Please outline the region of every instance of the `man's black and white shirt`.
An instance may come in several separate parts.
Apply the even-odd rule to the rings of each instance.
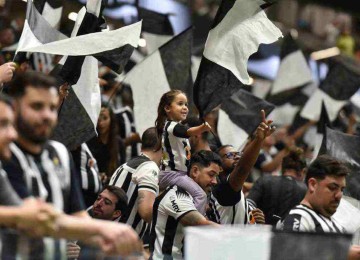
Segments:
[[[220,181],[219,184],[214,187],[210,195],[209,206],[210,209],[207,211],[207,215],[210,220],[219,224],[250,224],[250,211],[254,208],[249,204],[244,195],[242,191],[237,192],[232,189],[228,181]]]
[[[114,173],[108,185],[114,185],[123,189],[126,193],[128,197],[128,211],[120,217],[120,222],[126,223],[132,226],[134,230],[138,233],[141,239],[147,229],[147,224],[140,216],[138,209],[138,192],[142,190],[151,192],[158,196],[159,191],[158,184],[159,168],[157,164],[146,156],[143,154],[132,159],[118,168]]]
[[[191,211],[196,211],[193,199],[189,193],[175,185],[175,186],[170,187],[159,196],[155,201],[153,209],[153,220],[150,238],[150,250],[152,254],[152,259],[183,259],[184,246],[184,227],[180,222],[181,218]]]
[[[52,141],[48,141],[44,146],[40,154],[32,154],[26,151],[16,144],[11,144],[12,157],[10,161],[3,162],[3,168],[6,172],[9,180],[16,193],[22,198],[30,197],[31,196],[41,198],[45,201],[52,204],[56,208],[68,214],[79,212],[85,209],[79,184],[71,157],[65,146],[58,142]],[[27,259],[28,256],[39,259],[59,259],[66,256],[66,240],[60,240],[55,241],[51,238],[37,239],[26,239],[16,236],[12,236],[8,238],[3,238],[3,243],[2,258],[11,255],[21,259]]]
[[[77,171],[80,176],[80,183],[86,207],[92,206],[98,195],[102,189],[102,184],[99,171],[96,160],[89,149],[86,143],[84,143],[75,150],[71,152],[75,166]]]
[[[301,204],[293,208],[289,213],[289,214],[279,226],[277,227],[286,231],[309,232],[316,232],[337,233],[344,233],[345,229],[335,221],[332,217],[328,218],[316,212],[312,209],[306,206]]]

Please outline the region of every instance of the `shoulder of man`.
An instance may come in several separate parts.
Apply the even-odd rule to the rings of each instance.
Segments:
[[[316,229],[316,224],[313,217],[311,215],[310,209],[308,209],[301,205],[297,205],[299,206],[294,207],[285,218],[282,225],[282,229],[286,231],[290,231],[305,232],[303,231],[314,232]]]

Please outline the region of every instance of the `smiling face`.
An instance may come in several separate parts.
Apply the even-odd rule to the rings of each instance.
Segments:
[[[171,104],[165,107],[165,111],[168,119],[179,122],[185,120],[187,117],[189,111],[187,97],[182,93],[177,94],[174,99],[171,103]]]
[[[36,144],[41,144],[47,141],[51,135],[56,125],[58,112],[57,110],[58,100],[58,95],[55,87],[49,88],[35,88],[30,86],[26,88],[25,95],[17,101],[17,129],[21,137]]]
[[[344,189],[346,184],[345,176],[335,176],[329,175],[322,180],[318,180],[314,178],[310,178],[308,181],[308,188],[311,196],[309,201],[314,210],[318,212],[326,217],[331,217],[336,211],[338,207],[343,194]]]

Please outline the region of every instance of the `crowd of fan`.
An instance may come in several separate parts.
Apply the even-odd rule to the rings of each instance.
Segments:
[[[51,140],[51,134],[56,125],[59,105],[67,97],[67,85],[57,89],[55,79],[39,72],[28,71],[30,65],[28,59],[5,63],[6,57],[2,56],[0,71],[0,82],[5,94],[0,94],[0,224],[6,228],[2,237],[0,251],[2,259],[33,257],[48,259],[66,255],[69,259],[92,259],[107,258],[111,255],[132,256],[148,259],[163,259],[166,255],[178,259],[183,258],[184,227],[206,225],[214,226],[239,224],[252,225],[272,225],[284,230],[347,233],[332,217],[340,202],[348,170],[343,163],[329,156],[320,156],[310,164],[313,159],[311,144],[306,143],[305,133],[314,126],[311,122],[303,129],[290,135],[287,127],[275,128],[271,120],[267,120],[264,111],[260,111],[263,120],[240,152],[230,144],[222,144],[217,135],[217,109],[207,115],[205,124],[194,116],[189,116],[188,99],[182,91],[168,91],[159,101],[157,121],[140,136],[136,129],[133,112],[134,103],[130,86],[118,82],[115,75],[105,69],[99,76],[102,93],[102,104],[97,126],[97,136],[69,152],[62,144]],[[352,135],[356,129],[356,120],[353,112],[347,107],[339,114],[337,128]],[[8,46],[15,42],[14,28],[6,28],[1,33],[1,46]],[[360,259],[360,247],[352,246],[349,251],[349,259]],[[50,236],[59,239],[49,241],[45,236]],[[103,254],[93,248],[100,248]]]
[[[160,259],[169,254],[176,259],[183,257],[183,228],[187,226],[234,224],[269,224],[285,230],[328,232],[346,232],[332,217],[339,204],[349,170],[337,159],[322,155],[308,165],[303,149],[296,146],[296,141],[282,129],[276,130],[271,120],[266,120],[265,111],[261,111],[262,121],[241,152],[230,145],[224,145],[209,131],[216,132],[216,125],[205,123],[195,117],[187,117],[189,112],[186,95],[180,91],[174,90],[165,93],[159,103],[157,123],[145,131],[140,139],[133,122],[131,88],[122,85],[106,74],[103,85],[104,99],[97,127],[99,135],[69,152],[62,144],[50,140],[52,131],[56,125],[59,99],[66,98],[66,88],[55,89],[55,79],[38,72],[18,72],[12,80],[15,67],[11,62],[0,66],[2,83],[8,82],[3,90],[11,96],[1,95],[0,131],[1,179],[1,222],[4,226],[17,229],[32,238],[28,240],[21,239],[16,235],[2,236],[2,256],[40,253],[48,257],[48,242],[37,237],[48,236],[68,239],[66,251],[60,240],[55,240],[52,253],[66,253],[69,258],[88,259],[99,255],[86,245],[100,247],[106,254],[143,254],[145,258]],[[359,259],[359,247],[352,245],[348,259]],[[27,250],[18,249],[26,246]]]

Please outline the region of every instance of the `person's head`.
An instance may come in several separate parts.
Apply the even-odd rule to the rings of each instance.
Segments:
[[[186,119],[188,112],[188,104],[186,94],[179,90],[170,90],[164,94],[161,98],[159,103],[157,113],[158,111],[156,122],[155,120],[155,125],[157,129],[159,137],[161,137],[165,123],[166,119],[180,122]],[[159,150],[161,146],[158,146]]]
[[[272,135],[268,136],[264,139],[263,145],[263,149],[267,149],[267,150],[271,148],[274,144],[275,146],[276,141],[274,136]]]
[[[158,144],[159,142],[159,138],[157,134],[157,131],[155,127],[151,127],[144,131],[144,132],[141,139],[142,144],[141,148],[142,152],[148,155],[151,155],[151,159],[154,161],[158,164],[160,164],[162,157],[162,149],[157,149]]]
[[[199,135],[195,135],[190,137],[189,140],[191,147],[191,149],[195,152],[203,149],[210,150],[208,142],[208,138],[209,132],[206,131]],[[204,123],[197,117],[193,116],[186,119],[186,122],[189,127],[194,127],[202,125]]]
[[[346,183],[345,179],[350,170],[340,161],[327,155],[321,155],[314,160],[310,165],[307,171],[305,180],[308,190],[305,198],[315,211],[327,217],[332,216],[336,211],[343,193]]]
[[[102,76],[101,77],[105,82],[102,86],[103,91],[105,91],[105,92],[113,89],[119,86],[121,84],[116,80],[117,76],[116,74],[110,71],[111,72],[108,72]]]
[[[108,167],[108,172],[105,173],[108,175],[112,174],[118,166],[118,157],[119,149],[117,137],[118,132],[118,128],[116,122],[115,116],[108,102],[102,102],[101,109],[97,125],[97,132],[98,130],[100,140],[106,139],[105,142],[108,148],[110,155]]]
[[[111,129],[116,125],[116,123],[114,119],[114,115],[112,110],[110,106],[107,102],[103,102],[101,106],[101,108],[97,124],[97,129],[100,135],[102,134],[106,134],[110,133]]]
[[[191,177],[206,193],[210,193],[213,186],[217,184],[217,178],[221,170],[221,160],[217,154],[211,151],[202,150],[193,154],[190,161],[189,172],[189,177]]]
[[[14,141],[17,137],[17,133],[14,127],[15,115],[12,106],[12,102],[10,98],[2,94],[0,94],[0,148],[0,160],[6,160],[10,159],[11,155],[10,146],[9,148],[10,143]]]
[[[305,174],[306,165],[306,161],[303,154],[304,154],[303,150],[300,148],[295,148],[290,151],[288,155],[283,158],[282,165],[282,171],[283,175],[290,175],[296,178],[297,180],[302,181],[304,180]]]
[[[118,187],[114,186],[107,186],[98,196],[96,200],[93,205],[93,217],[97,219],[110,220],[114,220],[116,219],[126,212],[128,204],[128,199],[125,191]]]
[[[40,145],[46,142],[51,135],[56,125],[58,113],[57,106],[59,101],[58,92],[56,87],[56,81],[53,77],[33,71],[22,73],[18,73],[9,84],[9,94],[15,99],[16,119],[16,125],[19,136],[19,140],[26,140],[26,142],[33,144]]]
[[[4,47],[8,46],[14,43],[15,39],[15,35],[13,31],[10,27],[6,28],[5,28],[0,31],[0,44]]]
[[[235,167],[238,162],[240,158],[241,153],[236,150],[232,145],[223,145],[217,149],[217,153],[220,157],[221,158],[223,174],[224,173],[227,175],[231,173]]]

